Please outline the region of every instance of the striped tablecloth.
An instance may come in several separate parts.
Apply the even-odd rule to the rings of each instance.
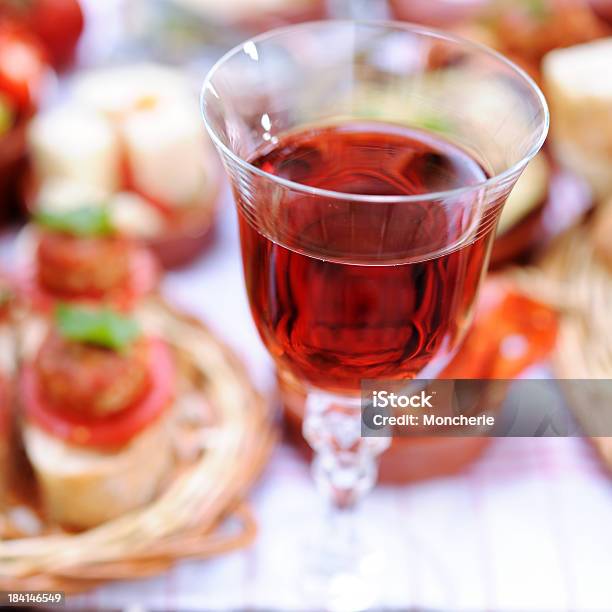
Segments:
[[[589,447],[578,439],[514,439],[497,440],[479,462],[460,476],[406,487],[380,487],[364,504],[358,518],[363,529],[379,529],[387,555],[388,573],[382,576],[380,605],[401,610],[414,606],[445,610],[612,610],[612,530],[612,485],[599,467]],[[302,529],[306,529],[320,508],[308,478],[307,467],[292,449],[281,446],[252,498],[260,525],[260,534],[253,548],[210,561],[183,563],[156,579],[110,585],[70,601],[72,606],[90,609],[221,610],[250,609],[273,610],[308,610],[312,608],[295,587],[295,577],[288,574],[287,554]]]

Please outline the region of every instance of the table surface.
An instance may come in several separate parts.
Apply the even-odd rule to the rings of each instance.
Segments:
[[[357,518],[362,529],[375,533],[386,553],[387,568],[380,580],[380,605],[402,609],[413,606],[450,610],[612,610],[612,529],[612,486],[587,442],[577,438],[508,438],[495,440],[479,461],[458,476],[401,487],[379,486],[361,506]],[[322,509],[309,478],[308,467],[291,447],[281,444],[250,498],[261,530],[252,548],[211,560],[181,563],[155,579],[112,584],[70,600],[70,606],[90,609],[221,610],[249,609],[312,610],[296,586],[290,550],[299,550],[299,535],[315,525]],[[220,216],[219,239],[212,250],[188,269],[168,274],[164,289],[175,302],[204,319],[246,362],[259,388],[270,393],[273,383],[272,366],[251,322],[243,283],[234,211],[227,197]],[[0,258],[10,262],[10,238],[0,241]]]

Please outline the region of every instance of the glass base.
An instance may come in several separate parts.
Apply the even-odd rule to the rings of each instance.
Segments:
[[[327,520],[316,523],[308,530],[301,534],[302,569],[299,573],[299,590],[303,595],[309,606],[334,612],[355,612],[370,609],[382,600],[383,579],[386,574],[384,548],[368,529],[357,525],[351,510],[338,511],[332,510]]]

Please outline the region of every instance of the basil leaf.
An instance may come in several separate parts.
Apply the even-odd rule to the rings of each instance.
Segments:
[[[66,339],[102,347],[118,351],[122,351],[130,345],[140,334],[139,326],[133,319],[123,316],[108,308],[96,309],[60,304],[55,310],[55,318],[59,332]]]
[[[49,229],[77,236],[88,237],[98,237],[107,236],[113,234],[115,230],[109,212],[106,207],[96,206],[86,206],[74,210],[58,212],[51,212],[43,210],[38,211],[34,216],[35,221],[40,225]]]

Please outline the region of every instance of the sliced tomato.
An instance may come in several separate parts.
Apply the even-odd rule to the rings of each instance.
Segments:
[[[154,255],[147,248],[135,247],[132,254],[130,265],[131,272],[129,281],[126,286],[119,287],[107,294],[62,295],[51,292],[38,283],[36,271],[32,266],[25,270],[18,281],[19,291],[35,309],[44,312],[50,311],[59,301],[66,302],[103,302],[124,310],[129,310],[142,298],[153,291],[157,284],[160,272],[158,263]]]
[[[169,347],[161,340],[152,338],[150,353],[150,374],[151,386],[147,394],[134,405],[120,413],[98,419],[94,419],[50,406],[41,395],[35,368],[32,364],[26,364],[22,369],[20,379],[20,389],[23,406],[27,418],[50,434],[75,445],[98,448],[110,448],[124,445],[155,421],[169,408],[174,397],[176,385],[174,363]]]

